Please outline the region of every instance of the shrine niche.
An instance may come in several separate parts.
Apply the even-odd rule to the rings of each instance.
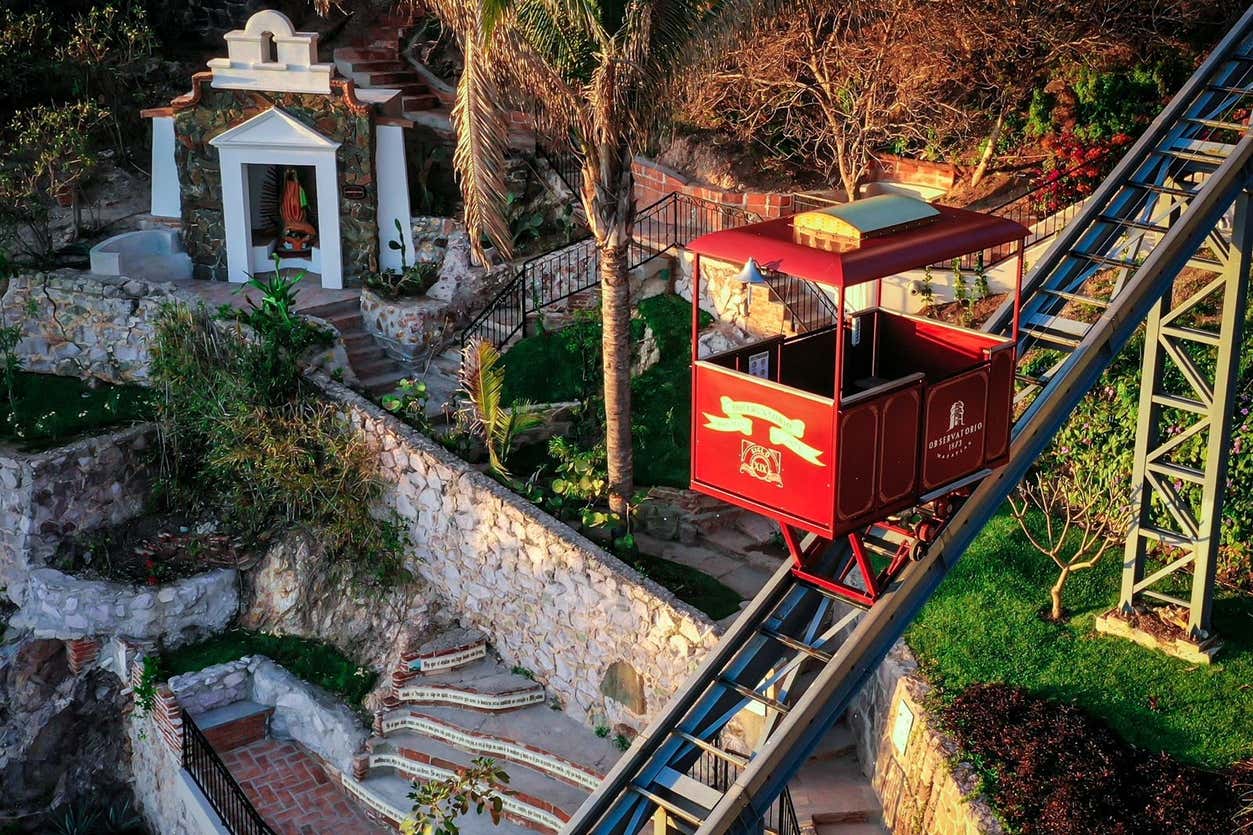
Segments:
[[[352,81],[338,76],[333,64],[318,63],[317,34],[296,32],[289,20],[277,11],[255,13],[244,28],[225,35],[228,56],[208,61],[209,71],[193,75],[192,90],[164,107],[144,112],[153,120],[153,214],[181,223],[184,244],[198,278],[239,282],[276,269],[303,269],[326,288],[350,286],[362,272],[401,267],[399,251],[390,245],[400,227],[406,249],[413,252],[403,134],[410,123],[397,115],[399,91],[384,89],[357,90]]]

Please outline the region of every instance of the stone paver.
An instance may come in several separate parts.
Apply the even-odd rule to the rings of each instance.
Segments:
[[[368,818],[364,812],[326,772],[318,761],[297,744],[267,738],[220,754],[223,761],[264,819],[281,835],[317,835],[321,833],[340,835],[373,835],[393,831]]]

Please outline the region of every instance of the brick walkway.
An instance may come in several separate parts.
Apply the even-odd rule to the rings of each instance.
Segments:
[[[317,760],[297,745],[267,738],[220,754],[223,761],[264,819],[281,835],[321,835],[326,832],[338,835],[374,835],[393,831],[367,818],[364,812],[324,770]]]

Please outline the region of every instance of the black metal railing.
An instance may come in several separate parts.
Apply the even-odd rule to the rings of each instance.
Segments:
[[[747,756],[728,749],[720,738],[713,744],[717,749],[730,753],[730,757],[719,755],[711,751],[703,751],[694,764],[688,769],[687,776],[720,792],[726,792],[743,771],[745,766],[738,764],[747,761]],[[772,803],[763,816],[762,829],[772,835],[799,835],[800,828],[789,790],[785,787],[779,797]]]
[[[232,835],[275,835],[274,831],[262,818],[211,746],[205,736],[188,714],[183,715],[183,766],[191,776]]]
[[[792,330],[798,334],[833,325],[838,317],[838,310],[835,303],[827,293],[816,283],[771,270],[763,270],[762,274],[772,294],[783,306],[787,312]]]
[[[556,251],[529,259],[521,264],[513,277],[461,334],[462,345],[474,338],[482,338],[502,347],[514,336],[523,332],[529,317],[550,306],[598,286],[600,281],[599,254],[593,240],[589,237]],[[628,248],[628,269],[635,269],[701,235],[760,219],[753,213],[683,194],[672,193],[639,211],[635,220],[633,236]]]

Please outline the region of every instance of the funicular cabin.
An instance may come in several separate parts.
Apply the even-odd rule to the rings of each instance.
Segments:
[[[1008,455],[1024,227],[1008,220],[895,195],[884,196],[706,235],[692,242],[694,297],[700,297],[702,258],[743,266],[738,280],[778,291],[781,282],[799,282],[830,311],[817,327],[767,338],[693,362],[692,488],[776,519],[799,565],[806,560],[797,532],[809,532],[825,543],[849,535],[862,563],[860,532],[904,510],[941,502],[1005,461]],[[1014,337],[1008,338],[880,307],[880,279],[1017,242]],[[925,522],[904,529],[895,521],[889,525],[917,541],[928,538]],[[873,301],[862,309],[852,310],[850,289]],[[878,593],[868,563],[863,566],[870,601]],[[693,320],[693,357],[698,357],[698,320]]]

